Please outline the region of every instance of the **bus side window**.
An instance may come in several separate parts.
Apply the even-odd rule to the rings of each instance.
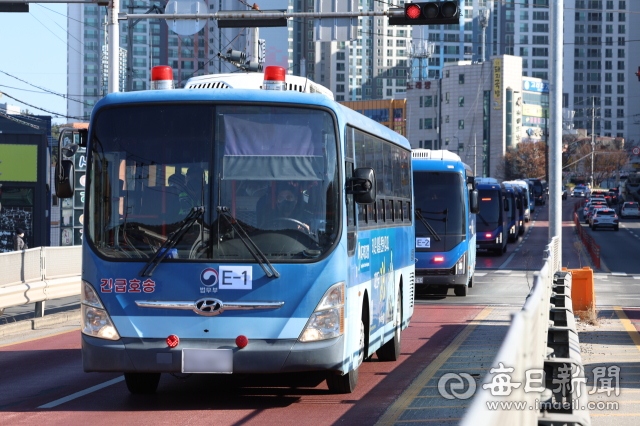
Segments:
[[[348,253],[349,257],[354,255],[357,242],[356,224],[355,217],[355,205],[352,193],[351,195],[346,195],[347,221],[347,233]],[[346,178],[348,179],[353,176],[354,165],[353,162],[349,161],[345,162]]]

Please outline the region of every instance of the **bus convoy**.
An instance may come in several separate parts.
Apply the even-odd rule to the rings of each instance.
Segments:
[[[397,361],[401,352],[401,333],[411,322],[416,291],[445,295],[451,287],[456,296],[466,296],[474,281],[477,248],[503,254],[509,239],[517,239],[533,208],[530,203],[537,194],[525,180],[502,184],[490,178],[475,178],[471,168],[450,151],[412,150],[406,137],[334,101],[331,93],[303,78],[287,75],[281,67],[267,67],[263,75],[256,73],[203,76],[188,81],[186,89],[174,90],[170,67],[154,67],[151,91],[107,95],[95,105],[88,130],[67,129],[60,135],[55,179],[56,193],[62,199],[74,194],[74,164],[69,158],[82,145],[88,153],[82,270],[82,353],[85,372],[123,372],[129,392],[141,394],[155,393],[162,373],[228,374],[324,371],[329,391],[348,394],[356,388],[360,363],[376,354],[379,361]]]

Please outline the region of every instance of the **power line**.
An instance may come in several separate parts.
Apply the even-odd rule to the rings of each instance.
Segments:
[[[74,101],[83,104],[87,106],[93,106],[80,100],[75,99],[71,98],[66,95],[62,94],[28,82],[20,78],[6,72],[2,70],[0,70],[0,74],[1,73],[13,78],[33,87],[35,87],[42,90],[47,93],[62,97],[66,99]],[[17,89],[20,90],[26,90],[24,89]],[[8,87],[10,86],[5,86]]]
[[[79,120],[86,120],[87,118],[83,118],[72,116],[67,116],[66,114],[62,114],[55,112],[30,104],[27,103],[7,94],[6,92],[3,92],[3,96],[4,95],[13,100],[35,109],[46,112],[53,115],[57,117],[74,119]]]

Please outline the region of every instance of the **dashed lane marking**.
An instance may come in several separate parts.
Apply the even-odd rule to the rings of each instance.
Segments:
[[[476,272],[475,271],[474,276],[481,277],[487,275],[487,273],[485,272]]]

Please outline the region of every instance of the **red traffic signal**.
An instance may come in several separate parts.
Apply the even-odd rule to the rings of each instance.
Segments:
[[[441,2],[432,2],[410,3],[405,3],[404,8],[404,17],[395,17],[389,18],[389,25],[431,25],[454,24],[459,24],[460,12],[457,2],[451,1],[445,1]]]

